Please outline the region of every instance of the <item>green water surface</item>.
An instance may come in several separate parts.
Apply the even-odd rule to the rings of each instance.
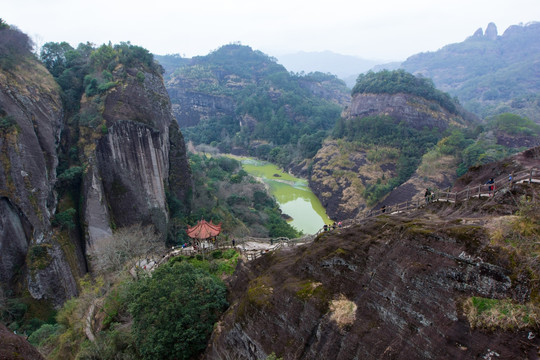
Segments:
[[[333,223],[326,214],[325,210],[317,197],[309,189],[307,180],[298,178],[284,172],[273,164],[246,157],[236,157],[242,164],[243,169],[251,175],[262,181],[266,184],[278,203],[283,213],[292,217],[291,225],[305,234],[314,234],[326,224]]]

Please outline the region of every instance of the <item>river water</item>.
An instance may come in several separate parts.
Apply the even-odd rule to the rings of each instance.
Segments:
[[[326,214],[325,210],[317,197],[309,189],[307,180],[295,177],[279,169],[276,165],[247,157],[234,157],[241,162],[243,169],[251,175],[264,182],[278,203],[283,213],[292,217],[291,225],[305,234],[314,234],[326,224],[331,224],[332,222]]]

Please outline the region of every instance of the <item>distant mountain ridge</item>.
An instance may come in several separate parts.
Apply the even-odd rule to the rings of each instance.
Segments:
[[[480,28],[470,37],[460,43],[450,44],[435,52],[421,53],[410,57],[400,66],[406,71],[432,79],[438,88],[458,98],[466,109],[482,117],[508,112],[527,117],[540,124],[540,41],[540,22],[511,26],[499,37],[495,24],[490,23],[484,32]]]
[[[290,71],[297,72],[321,72],[334,74],[344,80],[352,76],[355,78],[359,73],[367,71],[373,67],[380,63],[380,61],[335,53],[330,51],[314,52],[306,52],[302,51],[300,52],[287,54],[276,56],[279,62]],[[355,85],[347,83],[350,86]]]

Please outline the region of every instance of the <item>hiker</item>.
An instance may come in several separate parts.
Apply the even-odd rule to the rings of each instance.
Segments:
[[[386,212],[386,205],[383,205],[381,208],[381,212],[384,213]]]
[[[494,187],[494,180],[495,179],[491,178],[490,179],[486,184],[490,185],[489,186],[488,188],[489,192],[489,196],[490,196],[494,195],[492,193],[494,189],[495,185]]]
[[[326,224],[324,224],[323,229],[324,232],[328,231],[328,225]]]
[[[342,221],[338,222],[338,228],[342,228],[342,222],[340,222]]]
[[[332,230],[335,230],[337,226],[336,222],[335,221],[332,225]]]
[[[424,193],[425,199],[426,204],[430,202],[432,193],[431,192],[429,189],[430,188],[426,188],[425,195]]]

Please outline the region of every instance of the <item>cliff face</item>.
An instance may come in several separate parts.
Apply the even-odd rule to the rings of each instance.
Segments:
[[[359,213],[376,204],[365,196],[377,186],[383,186],[393,178],[400,176],[399,163],[403,154],[403,149],[389,143],[377,143],[378,139],[368,139],[365,145],[358,145],[346,139],[347,133],[344,138],[325,142],[313,159],[311,175],[309,179],[310,187],[320,200],[331,218],[338,220],[353,218]],[[393,119],[392,123],[387,122],[386,126],[407,128],[414,131],[405,131],[403,136],[417,136],[422,136],[422,132],[430,132],[440,134],[451,125],[460,126],[465,122],[461,116],[450,113],[434,102],[420,97],[406,94],[357,94],[352,97],[351,107],[342,115],[353,129],[356,122],[369,116],[386,116]],[[456,159],[441,159],[440,172],[428,174],[424,171],[414,178],[389,200],[391,203],[409,200],[428,187],[447,187],[455,178],[455,168],[451,164]],[[383,137],[392,133],[391,129],[382,129],[378,135]],[[411,139],[401,138],[403,143]],[[419,159],[423,153],[417,153]],[[373,140],[375,145],[368,143]],[[380,121],[374,118],[373,122]]]
[[[172,111],[179,124],[183,128],[197,125],[202,120],[212,117],[235,116],[235,106],[233,98],[222,95],[216,95],[197,90],[200,84],[190,79],[186,79],[179,77],[175,77],[167,82],[167,88],[170,96],[173,100]]]
[[[56,308],[78,293],[76,279],[88,271],[88,259],[95,247],[110,242],[113,229],[136,224],[153,225],[164,240],[167,235],[169,219],[169,200],[174,202],[176,212],[189,213],[191,201],[191,175],[182,134],[172,114],[171,105],[158,68],[132,61],[128,67],[118,62],[109,67],[107,86],[82,97],[79,113],[65,119],[59,87],[49,72],[28,53],[17,65],[0,71],[0,290],[25,298],[27,290],[34,299],[45,300]],[[82,176],[82,185],[71,176],[76,169]],[[97,82],[101,75],[97,72],[88,74]],[[61,153],[61,146],[69,149],[69,156]]]
[[[444,130],[452,123],[457,122],[462,122],[461,118],[448,112],[433,102],[419,97],[406,94],[355,94],[352,99],[351,105],[347,116],[352,117],[362,117],[381,114],[387,115],[399,119],[415,129],[421,129],[425,127],[432,129],[433,128]]]
[[[55,306],[78,293],[72,272],[76,273],[85,267],[81,263],[79,269],[70,269],[61,245],[56,241],[51,226],[51,221],[57,205],[54,190],[58,160],[56,150],[62,128],[62,120],[63,112],[59,89],[52,77],[42,65],[31,59],[24,59],[15,69],[0,71],[0,108],[2,123],[0,142],[1,154],[0,187],[0,264],[0,282],[3,287],[12,287],[15,282],[27,283],[31,295],[37,299],[52,299]],[[24,274],[22,279],[16,274]]]
[[[406,217],[388,216],[380,217],[350,228],[336,230],[319,236],[314,243],[265,255],[254,261],[241,266],[230,287],[230,308],[216,328],[206,353],[206,359],[264,359],[272,352],[285,359],[474,359],[495,356],[502,358],[536,358],[539,339],[529,337],[526,330],[488,331],[473,327],[465,313],[467,299],[474,296],[492,299],[508,299],[521,304],[530,301],[534,281],[522,258],[516,253],[493,243],[488,219],[481,216],[462,222],[454,207],[440,204],[441,216],[433,213],[415,212]],[[492,200],[512,205],[512,195],[506,194],[507,198]],[[483,208],[480,203],[471,204],[475,209]],[[494,203],[492,209],[501,208]],[[498,216],[491,211],[489,217]]]
[[[119,65],[113,74],[119,84],[97,99],[103,105],[102,112],[101,132],[91,131],[83,138],[84,156],[89,165],[84,180],[84,211],[87,228],[87,243],[91,248],[101,241],[108,241],[112,226],[122,227],[140,223],[144,225],[152,224],[165,237],[169,218],[166,199],[168,190],[182,201],[189,203],[190,174],[182,136],[174,122],[168,97],[161,76],[149,70],[137,69],[126,69]],[[89,112],[96,99],[85,99],[81,113]],[[170,174],[175,174],[175,180],[172,187],[169,181]],[[170,149],[174,147],[174,157],[170,158]],[[170,136],[171,125],[174,135]]]

